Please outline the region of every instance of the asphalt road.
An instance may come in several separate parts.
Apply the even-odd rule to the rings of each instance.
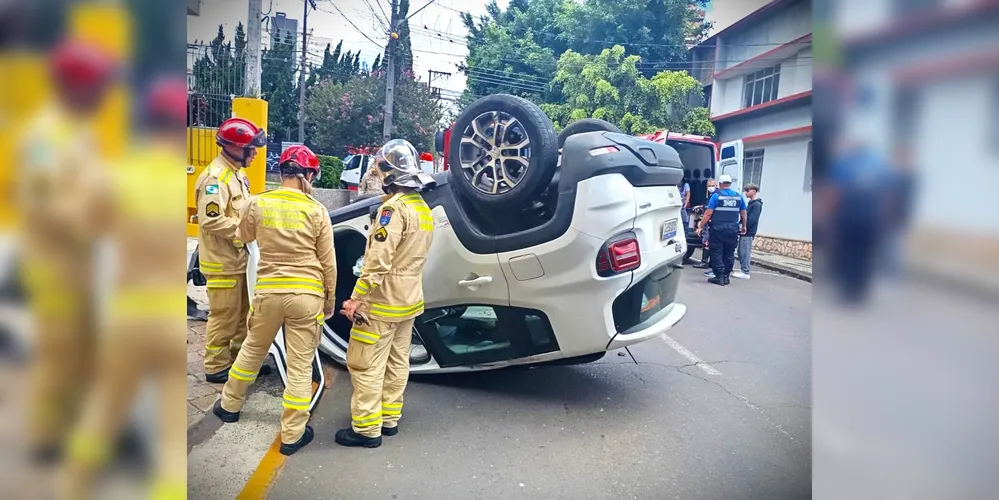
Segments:
[[[331,388],[312,418],[317,440],[285,462],[267,497],[274,499],[322,498],[365,499],[602,499],[606,498],[771,499],[809,498],[811,486],[811,284],[762,271],[724,288],[706,284],[698,271],[687,268],[679,297],[689,306],[687,317],[664,339],[656,339],[607,356],[590,365],[444,376],[423,376],[410,381],[400,433],[373,450],[342,448],[333,442],[334,431],[349,424],[350,383],[346,372],[338,370]],[[696,365],[674,346],[704,362]]]

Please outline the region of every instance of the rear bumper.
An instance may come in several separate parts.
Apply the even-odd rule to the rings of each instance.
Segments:
[[[656,316],[660,316],[649,326],[641,325],[634,329],[616,334],[607,345],[607,350],[611,350],[621,348],[651,339],[664,333],[681,321],[685,315],[687,307],[683,304],[677,303],[673,303],[662,311]]]

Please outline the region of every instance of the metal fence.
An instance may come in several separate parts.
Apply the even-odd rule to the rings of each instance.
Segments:
[[[206,44],[189,44],[187,51],[188,85],[188,162],[193,165],[204,165],[211,161],[219,152],[214,140],[214,130],[226,119],[232,116],[232,98],[243,95],[245,76],[245,56],[243,51],[234,49],[228,45]]]

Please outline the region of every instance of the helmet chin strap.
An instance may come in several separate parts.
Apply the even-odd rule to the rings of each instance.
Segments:
[[[250,151],[254,148],[243,148],[243,154],[241,158],[237,158],[231,154],[223,147],[222,152],[224,155],[242,168],[246,168],[248,166],[250,155]]]

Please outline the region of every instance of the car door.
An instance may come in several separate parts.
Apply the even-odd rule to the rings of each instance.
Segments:
[[[356,186],[359,184],[361,177],[361,160],[364,155],[350,155],[344,159],[344,169],[340,177],[341,183],[350,186]]]
[[[478,254],[468,251],[460,242],[443,207],[438,205],[432,211],[435,227],[433,240],[423,272],[425,312],[415,325],[429,353],[440,367],[499,361],[512,358],[509,350],[503,348],[504,340],[500,338],[507,322],[513,321],[504,315],[510,303],[508,282],[502,271],[497,253]],[[498,323],[503,323],[504,328],[496,329]]]
[[[741,193],[743,174],[742,176],[744,146],[742,140],[737,140],[721,144],[720,151],[720,157],[717,169],[717,176],[725,174],[731,176],[732,180],[731,190]]]

